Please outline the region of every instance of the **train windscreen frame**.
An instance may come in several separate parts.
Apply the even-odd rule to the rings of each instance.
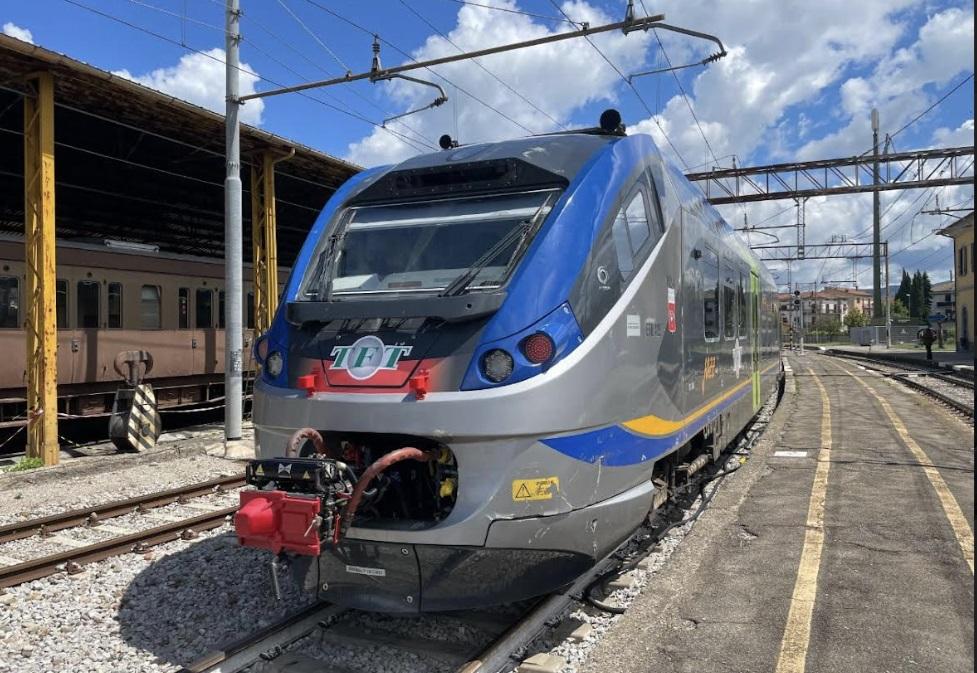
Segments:
[[[562,192],[561,188],[535,190],[460,198],[413,201],[394,204],[350,206],[341,213],[332,233],[320,241],[299,293],[299,301],[330,301],[360,297],[381,298],[406,294],[456,294],[466,291],[498,289],[506,283],[541,225]]]

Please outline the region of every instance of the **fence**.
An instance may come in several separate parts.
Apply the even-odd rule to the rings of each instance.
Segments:
[[[852,344],[865,346],[872,345],[886,345],[886,328],[882,326],[867,326],[865,327],[854,327],[850,329],[850,339]],[[891,339],[893,344],[903,344],[918,343],[917,333],[927,325],[891,325]]]

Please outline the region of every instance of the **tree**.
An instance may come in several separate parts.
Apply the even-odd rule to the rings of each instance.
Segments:
[[[848,328],[857,327],[862,327],[868,325],[868,317],[858,308],[854,308],[848,312],[844,319],[844,323]]]
[[[929,278],[928,273],[924,271],[921,278],[922,290],[922,304],[920,317],[925,320],[927,319],[931,312],[932,302],[932,284]]]
[[[908,320],[910,317],[909,309],[903,301],[897,298],[891,303],[891,315],[894,320]]]
[[[895,297],[896,301],[901,301],[904,306],[908,307],[910,298],[911,286],[911,279],[907,271],[903,268],[902,273],[902,277],[900,285]]]
[[[912,275],[909,306],[911,318],[918,318],[923,314],[923,303],[924,297],[923,288],[922,275],[918,270]]]
[[[831,317],[822,321],[818,326],[820,331],[830,338],[838,336],[842,331],[842,324],[837,317]]]

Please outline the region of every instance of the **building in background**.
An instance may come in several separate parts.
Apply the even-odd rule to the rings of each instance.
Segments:
[[[951,280],[933,284],[931,288],[931,298],[930,315],[938,315],[943,314],[946,318],[946,322],[951,323],[955,322],[955,280]]]
[[[937,233],[952,238],[954,247],[955,281],[954,291],[957,350],[974,352],[974,324],[974,213],[972,212]]]
[[[834,287],[827,287],[818,291],[802,291],[799,296],[788,293],[778,295],[782,326],[788,328],[809,331],[834,319],[843,325],[850,312],[856,309],[870,317],[873,304],[871,294],[860,290]]]

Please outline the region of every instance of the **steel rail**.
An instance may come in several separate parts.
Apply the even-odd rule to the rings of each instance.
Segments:
[[[966,417],[972,422],[975,416],[974,407],[941,392],[935,390],[909,377],[917,371],[888,372],[883,369],[863,363],[872,363],[896,369],[906,369],[902,363],[866,357],[859,354],[844,353],[830,350],[826,352],[832,356],[861,362],[866,369],[870,369],[935,399],[952,408]],[[923,370],[917,372],[921,376],[929,376],[962,388],[973,390],[973,383],[960,379],[956,379],[941,373]]]
[[[98,522],[102,520],[138,511],[142,511],[180,502],[184,499],[198,497],[223,489],[237,488],[245,485],[244,475],[231,475],[172,489],[89,507],[0,526],[0,544],[41,534],[45,534],[59,530]]]
[[[29,560],[13,566],[0,567],[0,588],[12,586],[45,577],[61,571],[62,564],[70,572],[69,564],[82,565],[130,552],[140,552],[149,547],[185,537],[188,532],[197,533],[218,527],[224,524],[227,517],[231,516],[239,509],[235,506],[216,510],[182,520],[106,540],[82,547]]]

